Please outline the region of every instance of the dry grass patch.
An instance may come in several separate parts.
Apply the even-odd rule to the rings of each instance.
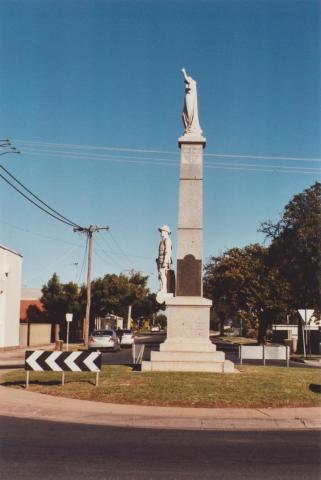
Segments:
[[[65,385],[61,387],[61,374],[52,372],[30,372],[30,390],[42,393],[65,397],[115,403],[123,403],[146,405],[194,407],[270,407],[321,406],[320,384],[321,380],[321,370],[309,368],[288,368],[265,366],[239,366],[240,374],[224,374],[208,373],[162,372],[146,373],[134,372],[127,366],[104,366],[101,372],[99,386],[95,387],[95,373],[66,373]],[[21,370],[8,373],[2,379],[2,383],[12,387],[23,388],[25,383],[25,372]]]

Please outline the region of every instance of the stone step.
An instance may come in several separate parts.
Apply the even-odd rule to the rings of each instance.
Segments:
[[[174,339],[168,339],[160,345],[160,351],[165,352],[200,352],[212,354],[216,352],[216,345],[212,344],[209,340],[183,339],[179,340],[176,338]]]
[[[207,362],[221,362],[225,360],[225,356],[224,352],[218,351],[213,352],[193,351],[151,351],[151,361],[174,361]]]
[[[227,360],[223,362],[200,362],[178,361],[153,361],[149,362],[145,361],[142,362],[142,372],[163,372],[170,372],[168,371],[177,372],[201,372],[224,373],[237,373],[232,362]]]

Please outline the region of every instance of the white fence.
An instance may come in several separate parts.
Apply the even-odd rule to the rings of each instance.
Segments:
[[[270,346],[262,345],[258,346],[240,345],[239,350],[240,364],[242,364],[244,359],[262,359],[264,365],[266,364],[266,360],[285,360],[287,367],[289,367],[290,347],[286,346]]]

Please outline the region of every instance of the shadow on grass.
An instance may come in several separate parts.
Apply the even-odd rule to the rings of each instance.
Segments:
[[[46,380],[42,381],[36,380],[29,380],[29,386],[44,386],[42,387],[50,386],[60,386],[62,385],[61,380]],[[26,385],[25,381],[8,381],[0,383],[1,386],[8,387],[19,387],[25,389]],[[86,383],[95,386],[95,381],[88,380],[82,379],[84,380],[77,380],[76,383]],[[73,383],[75,383],[75,381],[69,380],[71,381],[65,380],[65,385]]]
[[[309,388],[312,392],[321,394],[321,385],[317,384],[311,384],[310,383]]]
[[[29,379],[29,385],[34,385],[49,386],[60,385],[61,383],[62,382],[57,380],[45,381],[41,381],[41,382],[37,380],[30,381]],[[1,386],[9,387],[12,386],[17,386],[23,388],[25,388],[25,381],[9,381],[1,383]]]
[[[0,385],[4,387],[8,387],[12,386],[16,387],[25,388],[25,382],[19,381],[9,381],[5,382],[1,382]]]

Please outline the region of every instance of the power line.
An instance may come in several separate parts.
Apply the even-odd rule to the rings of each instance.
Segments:
[[[109,147],[93,145],[70,144],[62,143],[47,142],[23,140],[16,140],[17,143],[36,146],[45,146],[55,148],[65,147],[79,149],[89,149],[107,151],[133,152],[140,153],[169,154],[177,155],[178,151],[171,151],[152,149],[139,149],[120,147]],[[242,154],[238,153],[234,154],[218,153],[204,153],[204,156],[213,157],[236,158],[266,159],[273,160],[302,161],[321,162],[321,158],[290,156],[278,156],[255,154],[257,155],[247,154]]]
[[[79,284],[83,273],[84,266],[86,261],[88,245],[88,236],[86,240],[86,244],[85,246],[83,259],[81,268],[77,283]]]
[[[110,259],[110,254],[114,255],[112,256],[118,255],[110,251],[109,252],[106,250],[104,248],[101,244],[99,244],[97,237],[96,239],[96,243],[95,245],[99,247],[100,251],[107,257],[103,259],[105,260],[104,261],[109,263],[110,265],[111,263],[111,259],[113,263],[115,263],[122,268],[124,267],[124,266],[120,264],[117,258],[114,258]],[[108,258],[109,260],[105,259]],[[99,237],[102,238],[104,237]]]
[[[53,153],[54,152],[27,151],[24,150],[23,153],[27,155],[47,156],[52,157],[59,157],[75,159],[102,161],[112,161],[122,163],[148,164],[151,165],[171,165],[176,167],[180,166],[177,159],[172,160],[168,159],[151,159],[143,157],[139,158],[135,157],[130,157],[107,155],[81,154],[81,158],[78,153],[71,152],[67,154],[59,152]]]
[[[320,169],[309,167],[298,167],[294,166],[290,167],[286,167],[281,165],[239,164],[217,162],[213,163],[204,162],[204,168],[212,168],[229,170],[250,171],[277,173],[294,173],[317,174],[321,173]],[[83,153],[80,159],[87,160],[110,161],[118,163],[127,163],[165,166],[169,166],[178,168],[179,164],[178,160],[162,159],[151,160],[145,157],[140,158],[134,157],[107,156],[93,155],[85,155]],[[55,153],[40,153],[36,151],[34,152],[23,152],[27,155],[33,154],[31,155],[59,157],[75,159],[79,159],[79,154],[75,153],[63,154],[59,152]],[[285,168],[289,169],[285,172]]]
[[[54,266],[60,263],[74,251],[78,248],[78,246],[74,246],[72,249],[64,253],[63,257],[62,255],[58,260],[56,260],[39,271],[38,272],[37,274],[29,278],[29,281],[40,276],[43,272],[47,271],[53,267]]]
[[[6,182],[20,194],[26,199],[33,204],[38,208],[52,217],[70,226],[73,226],[73,224],[71,224],[52,214],[42,207],[38,205],[38,204],[28,197],[16,187],[8,180],[1,174],[0,173],[0,177]]]
[[[110,236],[113,241],[119,250],[121,254],[127,258],[129,260],[130,264],[134,264],[133,260],[126,254],[114,236],[110,230]]]
[[[321,158],[302,157],[280,156],[274,156],[258,155],[232,154],[210,153],[204,153],[204,156],[210,157],[233,158],[255,159],[276,160],[292,161],[307,162],[321,162]]]
[[[10,227],[27,233],[33,235],[52,240],[58,242],[60,242],[71,245],[77,245],[72,242],[52,237],[47,235],[41,234],[37,232],[34,232],[25,228],[14,225],[1,219],[0,218],[0,223],[2,223],[9,226]],[[79,248],[82,245],[78,245]]]
[[[71,144],[48,142],[42,142],[23,140],[15,140],[16,142],[21,144],[49,146],[56,148],[66,147],[80,149],[88,149],[108,151],[121,151],[128,152],[147,153],[164,154],[162,153],[169,154],[177,154],[177,152],[160,150],[150,149],[139,149],[116,147],[110,147],[91,145]]]
[[[254,164],[253,165],[249,164],[224,164],[217,162],[219,163],[212,164],[204,163],[204,167],[212,169],[221,169],[247,171],[268,172],[275,173],[273,172],[284,173],[312,174],[321,174],[321,169],[301,167],[293,167],[266,165],[259,166]]]
[[[0,173],[0,177],[7,183],[15,190],[27,200],[47,214],[61,222],[73,227],[81,228],[79,225],[73,222],[58,212],[43,201],[36,195],[33,193],[15,177],[6,169],[0,164],[0,168],[1,168],[17,183],[23,188],[31,195],[42,204],[48,208],[51,212],[41,206],[30,198],[24,193],[19,189],[5,177]]]
[[[123,156],[117,155],[117,156],[110,154],[109,155],[103,154],[87,153],[67,151],[58,150],[54,152],[53,150],[32,149],[24,149],[23,152],[34,153],[48,153],[57,155],[62,156],[74,156],[78,158],[81,157],[85,157],[85,159],[88,155],[92,158],[95,158],[103,160],[105,159],[136,160],[148,160],[152,161],[177,162],[179,158],[167,159],[160,158],[141,156],[138,157],[133,155],[129,156]]]

